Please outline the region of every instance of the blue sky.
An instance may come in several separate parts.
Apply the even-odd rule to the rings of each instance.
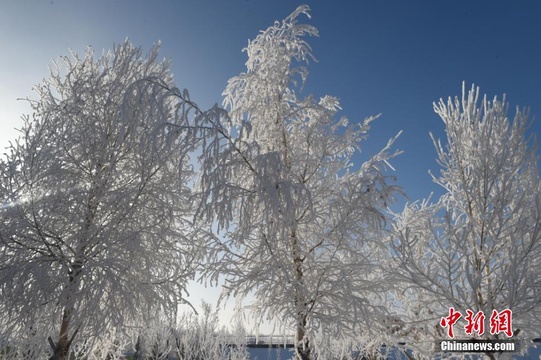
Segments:
[[[319,29],[320,37],[309,39],[318,62],[310,63],[310,74],[304,93],[335,95],[341,99],[343,113],[352,121],[359,121],[368,116],[382,113],[381,119],[374,123],[364,156],[372,154],[401,129],[405,131],[395,146],[405,152],[394,161],[399,184],[404,187],[411,200],[422,198],[439,189],[432,182],[427,170],[437,173],[436,155],[429,137],[429,130],[441,138],[443,126],[432,110],[432,103],[442,97],[460,95],[462,81],[478,84],[489,97],[506,93],[512,109],[517,105],[530,107],[533,115],[541,116],[541,4],[537,1],[374,1],[221,0],[149,1],[88,1],[74,0],[32,1],[0,0],[0,147],[17,135],[11,129],[20,125],[19,114],[29,111],[25,103],[15,99],[32,95],[31,88],[45,76],[52,59],[68,53],[68,47],[81,53],[90,44],[98,53],[127,38],[147,49],[158,40],[162,41],[162,55],[171,59],[177,87],[189,89],[193,100],[205,107],[221,101],[221,93],[228,79],[245,69],[246,54],[241,52],[246,43],[275,20],[284,18],[300,4],[307,3],[312,8],[312,19],[307,21]],[[539,120],[531,130],[538,133],[541,127]]]
[[[68,54],[68,47],[82,53],[88,44],[93,46],[98,54],[127,38],[146,49],[158,40],[162,41],[162,55],[171,59],[177,87],[189,89],[192,98],[204,108],[221,101],[221,93],[229,79],[245,69],[246,54],[240,50],[263,29],[286,16],[304,2],[312,8],[312,20],[305,20],[318,28],[321,36],[309,40],[318,61],[310,64],[310,74],[304,92],[321,96],[327,94],[340,97],[344,114],[352,121],[360,121],[368,116],[382,113],[382,117],[374,123],[364,156],[372,155],[400,130],[405,131],[395,145],[405,153],[394,160],[397,178],[412,201],[428,196],[431,191],[440,192],[427,173],[429,169],[437,173],[436,154],[429,136],[430,131],[442,138],[443,125],[432,109],[432,103],[442,97],[460,95],[462,81],[479,86],[490,98],[505,93],[513,111],[516,105],[529,106],[533,115],[541,118],[541,2],[536,0],[512,1],[505,0],[407,1],[374,0],[370,1],[222,0],[137,1],[71,0],[37,1],[0,0],[0,147],[16,136],[12,128],[20,126],[20,114],[29,111],[25,103],[15,99],[28,96],[35,97],[30,88],[46,76],[51,59]],[[537,134],[541,133],[541,120],[530,129]]]

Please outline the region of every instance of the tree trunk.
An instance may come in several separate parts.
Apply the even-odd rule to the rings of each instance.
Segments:
[[[299,317],[299,321],[297,325],[296,334],[295,339],[297,344],[296,351],[296,360],[311,360],[311,353],[309,340],[305,336],[305,327],[307,323],[307,318],[306,314],[301,314]]]
[[[294,299],[297,312],[295,339],[296,345],[296,349],[295,360],[310,360],[311,358],[310,342],[306,337],[306,333],[305,331],[308,320],[306,298],[303,287],[304,283],[303,259],[299,251],[295,230],[292,230],[290,235],[294,267],[295,271],[296,288],[295,291],[295,299]]]
[[[72,310],[65,308],[63,312],[62,322],[61,325],[59,339],[57,346],[58,352],[59,360],[69,360],[69,348],[70,344],[68,336],[69,328],[71,317]]]
[[[82,270],[82,261],[76,261],[71,264],[71,271],[69,275],[68,292],[66,301],[66,305],[63,310],[62,319],[59,336],[59,339],[56,345],[55,356],[60,360],[69,360],[70,348],[72,342],[77,334],[78,329],[74,330],[70,339],[69,335],[72,317],[75,310],[75,303],[76,293],[79,287],[79,282]]]

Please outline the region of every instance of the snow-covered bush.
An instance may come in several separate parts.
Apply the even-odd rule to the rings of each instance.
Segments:
[[[173,323],[162,316],[158,316],[135,333],[132,340],[133,358],[140,360],[162,360],[166,359],[193,360],[205,360],[248,359],[248,354],[246,348],[246,338],[242,327],[236,327],[232,332],[228,330],[219,328],[218,311],[213,311],[210,304],[202,302],[202,314],[187,313],[180,316],[177,322]]]

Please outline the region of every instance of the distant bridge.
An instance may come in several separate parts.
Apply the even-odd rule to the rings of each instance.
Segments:
[[[251,335],[247,335],[245,344],[249,348],[295,348],[295,341],[294,336],[290,335],[289,336],[279,335],[263,335],[257,336]],[[235,343],[233,337],[230,342],[231,344]]]

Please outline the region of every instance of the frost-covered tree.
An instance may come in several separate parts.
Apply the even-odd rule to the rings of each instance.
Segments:
[[[168,318],[158,315],[137,332],[132,340],[134,351],[133,358],[143,360],[158,360],[174,358],[180,360],[247,360],[249,356],[246,347],[246,335],[242,327],[237,326],[232,333],[225,328],[219,329],[219,319],[217,310],[213,310],[210,304],[202,302],[202,312],[197,315],[191,312],[182,314],[175,323]]]
[[[297,344],[296,358],[311,359],[317,350],[316,335],[346,337],[376,329],[380,309],[376,298],[381,287],[375,265],[385,219],[382,211],[398,190],[385,173],[391,153],[392,140],[376,155],[359,165],[360,143],[365,139],[374,116],[360,123],[349,124],[345,118],[335,119],[340,107],[336,98],[327,95],[318,100],[312,96],[301,97],[296,93],[309,74],[303,64],[312,58],[311,49],[303,37],[318,34],[314,27],[296,22],[300,14],[308,14],[308,6],[301,6],[287,18],[264,31],[247,45],[247,72],[232,78],[224,92],[224,103],[231,120],[231,128],[223,133],[227,141],[216,142],[204,156],[200,186],[207,196],[206,213],[215,217],[218,229],[227,229],[222,240],[217,237],[209,268],[213,277],[225,274],[226,280],[224,296],[243,298],[253,294],[255,300],[250,306],[258,319],[271,318],[294,330]]]
[[[514,336],[529,338],[539,336],[541,321],[541,192],[536,141],[526,137],[528,113],[517,108],[513,121],[508,118],[508,106],[504,99],[490,101],[485,97],[479,102],[479,89],[473,88],[467,92],[464,87],[462,97],[436,103],[433,107],[445,124],[447,144],[434,140],[442,173],[433,180],[445,189],[445,193],[435,204],[427,200],[408,205],[397,217],[393,247],[396,257],[396,267],[399,283],[404,284],[401,300],[406,315],[395,333],[405,336],[410,344],[417,345],[429,351],[433,350],[433,338],[447,338],[447,329],[440,325],[441,319],[447,316],[451,307],[463,314],[454,331],[456,336],[479,337],[478,330],[466,335],[465,330],[467,311],[484,314],[486,326],[482,338],[508,338],[504,333],[491,335],[490,320],[494,311],[500,312],[509,308],[512,312],[511,325]]]
[[[90,48],[84,56],[63,57],[51,67],[50,77],[35,88],[39,99],[30,101],[34,115],[24,118],[20,138],[11,145],[0,165],[0,335],[3,340],[10,339],[13,345],[24,339],[33,339],[33,343],[42,348],[48,337],[56,359],[67,359],[70,345],[78,342],[91,350],[91,339],[104,334],[107,329],[136,323],[152,308],[173,312],[183,300],[187,280],[192,276],[198,253],[198,244],[190,223],[193,204],[189,187],[193,172],[188,154],[194,148],[195,140],[186,123],[187,118],[174,93],[169,61],[158,60],[158,46],[153,47],[147,56],[127,41],[96,59]]]

